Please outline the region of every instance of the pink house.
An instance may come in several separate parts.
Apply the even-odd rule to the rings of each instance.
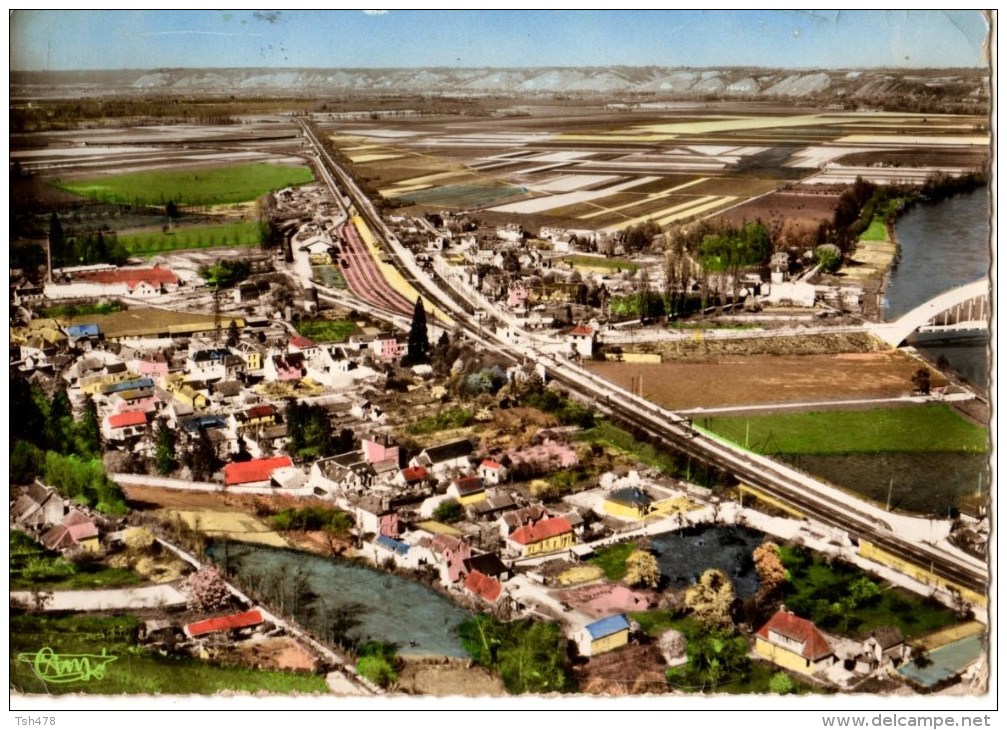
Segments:
[[[443,534],[436,534],[430,541],[429,548],[442,564],[442,574],[446,570],[446,582],[453,584],[460,580],[465,571],[464,561],[472,557],[471,547],[456,537]]]
[[[157,351],[150,353],[145,353],[136,359],[133,364],[133,369],[142,376],[153,378],[167,376],[169,367],[167,360],[163,352]]]
[[[526,306],[531,296],[531,290],[523,284],[517,284],[510,287],[508,291],[507,304],[508,308],[517,309]]]
[[[378,358],[383,362],[392,362],[400,360],[405,354],[405,344],[393,336],[379,336],[372,342],[372,348]]]
[[[300,353],[287,353],[289,354],[272,356],[267,359],[265,370],[267,379],[283,382],[300,380],[305,375],[304,362],[304,355]]]
[[[388,439],[383,439],[382,441],[367,439],[361,439],[361,450],[367,463],[372,465],[383,462],[394,462],[397,468],[400,463],[400,448],[396,445],[392,445]]]
[[[153,391],[146,389],[136,389],[118,393],[113,396],[114,408],[114,413],[123,413],[136,412],[147,413],[156,411],[158,402],[154,395]]]

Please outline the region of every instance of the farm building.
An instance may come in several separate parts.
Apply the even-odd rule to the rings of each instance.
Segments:
[[[264,621],[261,613],[257,608],[244,612],[206,619],[188,624],[183,627],[184,634],[190,638],[196,638],[215,633],[227,633],[255,627],[261,625]]]
[[[548,517],[539,521],[524,525],[516,530],[507,537],[507,546],[522,557],[527,557],[569,549],[573,546],[575,539],[573,529],[565,517]]]
[[[576,640],[579,652],[584,656],[594,656],[627,645],[629,640],[630,622],[624,614],[615,614],[586,625],[576,634]]]

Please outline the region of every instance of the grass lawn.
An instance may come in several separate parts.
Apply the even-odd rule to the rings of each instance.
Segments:
[[[178,226],[167,232],[156,230],[120,234],[117,239],[131,255],[149,256],[165,252],[177,250],[207,248],[222,246],[259,246],[266,232],[264,225],[254,221],[242,221],[232,223],[185,226]]]
[[[410,425],[406,430],[411,434],[424,434],[466,427],[472,424],[475,415],[469,410],[461,408],[453,408],[424,418]]]
[[[641,462],[658,470],[662,473],[670,476],[675,475],[679,472],[678,461],[673,455],[636,439],[628,432],[608,421],[598,421],[595,427],[578,433],[573,436],[577,440],[604,445],[632,456]]]
[[[358,330],[355,322],[343,320],[313,319],[315,320],[302,320],[296,323],[295,327],[300,334],[317,342],[344,342]]]
[[[120,587],[133,585],[143,582],[138,575],[126,569],[106,567],[98,563],[75,564],[46,549],[26,534],[13,530],[10,534],[10,552],[9,557],[10,589],[15,590],[41,589],[45,591]]]
[[[957,415],[946,404],[926,404],[921,406],[861,411],[840,411],[791,413],[754,417],[722,417],[697,419],[696,424],[729,440],[758,452],[768,454],[835,454],[897,452],[945,452],[984,453],[988,450],[986,430],[970,423]]]
[[[271,191],[312,181],[313,177],[310,168],[303,166],[284,166],[265,163],[257,163],[196,170],[157,170],[106,176],[57,184],[58,188],[88,198],[114,203],[163,206],[170,200],[181,206],[194,205],[217,205],[241,203],[253,200]]]
[[[210,664],[193,659],[162,656],[137,646],[135,638],[140,622],[135,616],[100,617],[84,615],[55,616],[50,615],[15,614],[10,616],[10,685],[12,690],[35,694],[81,693],[110,695],[131,694],[209,695],[222,691],[288,693],[328,693],[324,677],[314,674],[258,670]],[[90,680],[65,683],[43,682],[35,673],[29,658],[45,646],[64,658],[72,654],[106,655],[117,657],[106,665],[103,676],[94,676]]]
[[[101,301],[96,303],[90,302],[85,302],[74,304],[58,305],[44,309],[43,314],[45,317],[56,318],[83,316],[94,314],[109,314],[115,312],[124,310],[125,306],[118,302],[114,301]]]
[[[781,548],[781,558],[791,578],[784,588],[783,602],[798,615],[809,618],[824,630],[857,638],[864,638],[874,629],[884,626],[897,626],[907,640],[960,623],[953,611],[940,604],[894,588],[883,586],[881,581],[873,579],[854,566],[840,562],[827,563],[823,557],[798,548],[786,546]],[[861,602],[845,616],[830,609],[833,605],[854,593],[850,586],[866,577],[883,588],[876,596]]]
[[[876,216],[872,220],[869,226],[860,236],[860,240],[873,241],[887,241],[887,231],[885,223],[883,219]]]
[[[671,611],[662,609],[656,609],[643,612],[634,612],[629,614],[630,618],[638,623],[641,629],[650,636],[656,638],[670,629],[674,629],[687,636],[696,633],[699,629],[699,625],[695,618],[691,615],[680,616]]]
[[[589,561],[603,569],[608,580],[613,582],[621,580],[626,574],[626,562],[628,558],[638,547],[633,541],[628,542],[604,547],[597,550],[595,554]]]

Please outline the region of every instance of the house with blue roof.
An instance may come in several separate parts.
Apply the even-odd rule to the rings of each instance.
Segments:
[[[635,520],[644,518],[652,511],[653,499],[639,487],[629,486],[615,490],[607,496],[603,504],[603,508],[606,514],[616,517]]]
[[[575,637],[579,652],[584,656],[594,656],[624,646],[628,644],[631,625],[629,620],[625,614],[615,614],[588,624],[576,632]]]

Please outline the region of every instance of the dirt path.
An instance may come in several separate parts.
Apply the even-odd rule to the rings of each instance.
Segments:
[[[148,608],[161,608],[186,604],[186,596],[174,585],[163,584],[143,587],[99,590],[52,591],[52,597],[44,606],[45,611],[87,611],[132,610]],[[16,591],[10,593],[11,599],[30,604],[34,603],[33,594],[29,591]]]

